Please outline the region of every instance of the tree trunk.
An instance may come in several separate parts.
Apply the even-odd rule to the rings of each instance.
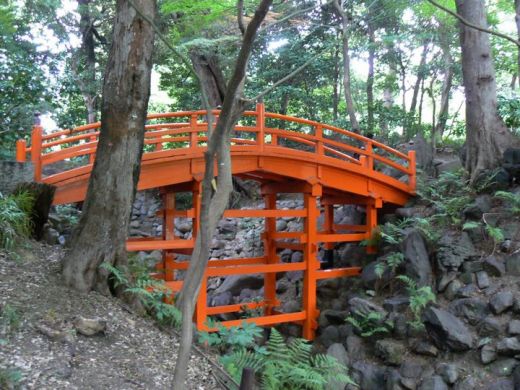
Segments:
[[[465,166],[471,175],[471,180],[473,183],[481,172],[498,167],[503,152],[512,142],[512,137],[502,120],[497,113],[497,105],[495,72],[488,34],[466,26],[460,23],[460,38],[462,53],[462,66],[466,100],[466,153]],[[456,0],[457,12],[469,22],[486,28],[487,24],[484,0]]]
[[[230,148],[230,141],[234,126],[245,108],[243,91],[246,75],[246,71],[253,45],[258,29],[265,18],[273,0],[262,0],[247,27],[243,36],[242,44],[236,61],[233,73],[225,92],[223,104],[215,130],[210,134],[205,159],[205,171],[202,188],[200,219],[200,228],[192,255],[189,267],[184,278],[182,289],[177,298],[176,305],[181,308],[183,320],[182,324],[180,346],[175,369],[173,390],[185,390],[185,381],[193,336],[192,321],[193,312],[209,257],[210,246],[213,235],[229,201],[229,196],[233,190]],[[214,166],[218,165],[217,180],[217,188],[213,192]]]
[[[339,62],[339,48],[335,47],[334,54],[333,58],[334,58],[333,81],[333,119],[335,122],[338,118],[338,109],[340,96],[339,85],[338,86],[340,73]]]
[[[96,82],[96,60],[94,38],[94,27],[90,12],[90,6],[91,0],[78,0],[78,12],[80,15],[80,22],[79,26],[82,39],[81,46],[79,50],[80,57],[79,72],[78,76],[80,80],[79,85],[87,111],[87,123],[92,123],[97,121],[97,112],[96,107],[98,92]]]
[[[288,92],[284,92],[282,95],[282,100],[280,108],[280,114],[285,115],[287,115],[288,108],[290,99],[290,95]]]
[[[519,41],[520,39],[520,0],[515,0],[515,13],[516,31]],[[517,56],[518,76],[517,78],[520,78],[520,46],[517,46]],[[520,87],[520,82],[518,84]]]
[[[372,26],[372,22],[368,20],[367,23],[369,43],[368,52],[368,71],[366,87],[367,99],[367,125],[369,133],[374,131],[374,94],[373,90],[374,80],[374,71],[375,49],[375,35],[374,30]],[[370,19],[372,13],[369,13],[369,19]]]
[[[150,81],[154,33],[151,25],[140,17],[126,0],[117,0],[113,38],[104,80],[100,135],[96,158],[90,179],[82,216],[72,241],[71,250],[64,259],[63,277],[67,285],[81,291],[86,292],[95,289],[105,293],[109,293],[107,273],[98,266],[104,261],[113,265],[123,265],[127,262],[126,251],[126,243],[133,201],[139,176],[147,107],[150,91]],[[134,0],[140,9],[153,20],[155,13],[155,0]]]
[[[334,0],[334,5],[340,17],[342,26],[342,44],[343,66],[343,78],[344,92],[347,109],[348,114],[352,130],[355,131],[359,131],[359,124],[357,120],[351,91],[350,64],[349,44],[348,23],[348,17],[339,3],[339,0]]]
[[[418,69],[417,78],[414,86],[412,98],[409,113],[414,116],[416,110],[420,89],[421,84],[426,74],[425,67],[427,55],[429,51],[429,41],[426,41],[423,46],[423,50],[421,56],[421,60]]]
[[[194,49],[189,54],[194,70],[197,74],[205,91],[208,102],[212,108],[221,107],[223,103],[226,86],[226,82],[219,63],[218,54],[215,52],[201,52]]]
[[[438,119],[435,130],[435,134],[440,138],[442,138],[446,125],[449,114],[449,101],[453,78],[453,61],[450,50],[448,35],[442,25],[439,32],[440,44],[443,54],[443,58],[445,67],[444,70],[444,76],[442,88]]]

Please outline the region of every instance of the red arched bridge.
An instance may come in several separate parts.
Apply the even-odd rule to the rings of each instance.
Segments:
[[[211,259],[209,263],[198,300],[195,318],[199,329],[207,329],[206,320],[208,316],[242,311],[246,308],[263,308],[263,315],[246,319],[259,325],[270,325],[286,322],[302,324],[304,338],[314,338],[319,311],[316,304],[316,284],[320,279],[358,275],[360,267],[322,269],[317,250],[321,245],[329,257],[336,242],[360,242],[370,237],[372,230],[377,224],[377,210],[385,203],[402,206],[416,190],[415,152],[402,153],[370,138],[326,124],[265,111],[263,104],[258,104],[255,111],[246,111],[236,125],[231,145],[233,175],[259,181],[265,207],[257,210],[227,210],[223,216],[230,218],[265,218],[265,227],[263,235],[264,256],[253,258]],[[198,229],[201,182],[204,172],[204,153],[208,137],[207,111],[201,110],[149,115],[145,135],[145,143],[138,190],[160,188],[163,198],[163,237],[130,238],[126,246],[129,251],[163,250],[163,260],[158,266],[158,275],[169,289],[176,291],[182,286],[176,271],[188,268],[189,262],[176,260],[175,254],[191,254]],[[84,200],[96,152],[100,126],[99,122],[44,135],[41,126],[34,126],[30,147],[21,139],[17,144],[17,161],[26,161],[28,154],[34,166],[35,180],[57,186],[54,204],[79,202]],[[260,302],[251,302],[215,307],[207,307],[206,282],[208,277],[264,273],[264,299]],[[300,312],[282,313],[276,293],[276,273],[303,271],[303,291]],[[365,223],[361,225],[339,225],[334,222],[334,205],[356,204],[366,209]],[[285,210],[277,208],[277,194],[302,193],[304,204],[302,209]],[[303,230],[298,232],[276,231],[276,219],[284,217],[303,218]],[[182,217],[193,219],[191,239],[182,239],[175,235],[175,220]],[[285,248],[302,251],[304,261],[297,263],[282,263],[276,252]],[[192,192],[192,209],[179,211],[175,205],[175,193]],[[238,325],[242,320],[223,321],[226,326]],[[322,212],[324,222],[318,226],[317,220]],[[214,110],[213,114],[218,121],[219,110]]]

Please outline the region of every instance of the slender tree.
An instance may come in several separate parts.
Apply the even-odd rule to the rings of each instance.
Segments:
[[[64,258],[63,276],[67,285],[81,291],[87,292],[93,289],[108,293],[108,273],[98,266],[104,262],[118,266],[126,264],[127,257],[125,248],[132,206],[139,177],[147,107],[150,91],[150,81],[154,34],[152,27],[124,0],[118,0],[112,43],[104,79],[101,115],[101,129],[96,159],[91,174],[83,213],[73,238],[70,251]],[[154,0],[136,0],[142,10],[153,19],[156,6]]]
[[[505,148],[512,144],[512,136],[497,112],[497,100],[495,71],[488,34],[460,22],[460,41],[462,53],[462,67],[466,101],[466,152],[465,167],[470,172],[473,183],[483,171],[497,167]],[[456,0],[457,13],[468,22],[474,25],[487,29],[486,8],[483,0]]]
[[[515,9],[515,19],[517,31],[517,35],[519,42],[520,40],[520,0],[516,0],[514,1]],[[517,79],[519,79],[520,80],[520,46],[518,46],[517,49],[517,56],[518,72]],[[519,83],[520,86],[520,81]]]

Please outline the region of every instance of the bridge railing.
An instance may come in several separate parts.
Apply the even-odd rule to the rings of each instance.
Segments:
[[[279,153],[307,158],[330,164],[349,164],[357,169],[366,169],[368,174],[377,173],[381,175],[395,178],[402,175],[410,193],[415,190],[415,152],[411,151],[405,154],[377,141],[343,129],[313,121],[280,114],[265,112],[264,104],[259,103],[254,111],[245,111],[235,128],[235,132],[231,141],[233,151],[269,153]],[[17,161],[26,161],[29,154],[35,168],[35,181],[44,180],[44,167],[61,162],[67,162],[67,169],[92,164],[95,157],[101,124],[97,122],[44,135],[42,126],[34,126],[31,137],[31,145],[27,146],[24,140],[17,141]],[[143,160],[198,153],[206,146],[208,138],[207,112],[203,110],[195,111],[155,114],[148,115],[145,134]],[[214,109],[212,112],[217,122],[220,111]]]

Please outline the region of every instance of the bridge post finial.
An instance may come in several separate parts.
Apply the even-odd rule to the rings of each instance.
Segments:
[[[40,181],[42,176],[42,168],[41,159],[42,145],[43,129],[41,123],[40,112],[35,112],[34,114],[33,127],[31,135],[31,160],[34,166],[34,181]]]

